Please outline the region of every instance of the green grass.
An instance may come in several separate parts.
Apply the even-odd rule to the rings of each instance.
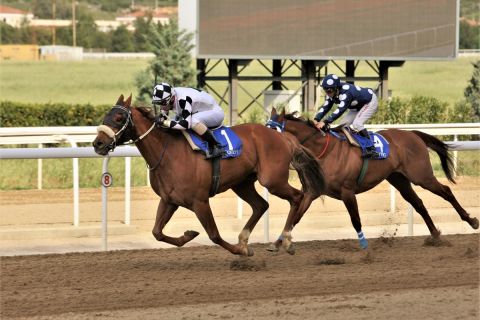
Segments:
[[[7,100],[32,103],[59,102],[73,103],[77,104],[90,103],[94,105],[107,104],[113,104],[120,95],[136,94],[136,89],[134,83],[134,77],[139,71],[147,67],[148,62],[144,60],[123,60],[119,61],[104,60],[100,61],[63,62],[53,61],[27,62],[0,61],[0,91],[2,100]]]

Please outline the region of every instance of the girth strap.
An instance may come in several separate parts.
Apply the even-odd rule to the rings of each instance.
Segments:
[[[213,197],[217,192],[219,187],[221,175],[220,168],[220,163],[221,157],[214,157],[216,158],[212,158],[212,184],[209,193],[210,197]]]
[[[369,159],[367,158],[368,159],[363,159],[362,166],[360,173],[357,179],[357,185],[361,185],[368,169]]]

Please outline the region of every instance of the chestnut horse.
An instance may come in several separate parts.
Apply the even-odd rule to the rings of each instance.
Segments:
[[[180,131],[157,127],[154,122],[154,116],[150,109],[131,107],[131,95],[126,99],[121,95],[116,104],[106,115],[102,125],[98,127],[98,134],[93,144],[96,153],[106,155],[119,144],[135,143],[150,169],[150,179],[152,188],[161,199],[158,207],[155,224],[152,233],[156,239],[177,246],[182,246],[196,237],[200,233],[191,230],[185,231],[181,237],[171,237],[164,234],[163,229],[179,206],[186,208],[194,212],[212,241],[234,254],[252,256],[254,251],[248,246],[248,239],[252,230],[269,205],[257,192],[254,185],[256,180],[273,194],[290,202],[289,216],[301,216],[323,189],[323,176],[313,156],[292,136],[286,136],[258,124],[245,124],[232,127],[233,131],[239,136],[243,143],[242,153],[238,158],[220,160],[221,175],[218,193],[231,189],[252,207],[253,213],[239,235],[239,242],[236,246],[222,240],[213,217],[209,202],[209,192],[212,182],[212,163],[204,159],[202,154],[194,152]],[[290,162],[297,171],[302,183],[302,191],[293,188],[288,182]],[[284,230],[283,235],[288,250],[289,230]]]
[[[431,135],[418,131],[407,131],[391,129],[378,132],[389,142],[390,154],[387,159],[379,160],[370,159],[367,171],[360,185],[358,181],[363,163],[360,148],[352,146],[346,141],[335,138],[330,132],[325,133],[317,129],[312,121],[296,117],[294,113],[286,115],[284,109],[280,114],[272,107],[271,118],[267,123],[268,127],[293,134],[301,144],[308,148],[317,156],[319,166],[323,167],[326,185],[325,195],[343,201],[348,211],[353,226],[357,232],[361,247],[367,249],[368,243],[362,232],[362,227],[355,195],[370,190],[385,179],[397,189],[405,200],[411,204],[424,220],[433,238],[440,237],[440,232],[435,226],[429,214],[422,201],[412,188],[411,183],[422,187],[450,202],[457,212],[462,220],[466,221],[473,229],[478,229],[479,225],[478,219],[469,215],[458,202],[448,186],[441,184],[434,175],[429,156],[428,147],[436,152],[440,158],[442,168],[448,180],[455,183],[453,176],[453,163],[446,144]],[[301,213],[289,220],[295,225],[302,217]],[[280,237],[270,249],[274,250],[282,242]]]

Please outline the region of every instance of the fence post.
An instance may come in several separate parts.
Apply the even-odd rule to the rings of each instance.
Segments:
[[[107,226],[107,208],[108,196],[107,191],[108,185],[105,185],[104,181],[103,180],[103,175],[107,173],[108,171],[108,163],[110,159],[109,155],[105,157],[103,161],[102,178],[102,246],[104,251],[108,251],[107,240],[108,231]]]
[[[408,236],[413,236],[413,224],[414,220],[413,215],[413,208],[409,203],[407,211],[408,229]]]
[[[264,214],[264,242],[269,242],[269,209],[267,209]],[[267,202],[268,204],[269,200],[269,193],[267,188],[264,188],[264,198]]]
[[[42,178],[43,172],[43,159],[38,159],[37,162],[37,189],[40,190],[42,189],[43,185],[43,176]],[[43,148],[43,144],[41,142],[39,145],[38,143],[38,148]]]
[[[125,157],[125,219],[124,221],[125,225],[130,225],[131,219],[131,157]]]
[[[458,152],[456,149],[453,153],[453,163],[454,167],[453,174],[455,178],[457,175],[457,162]],[[453,142],[458,142],[458,135],[456,134],[455,133]]]
[[[243,200],[239,197],[237,197],[237,219],[241,220],[243,216]]]

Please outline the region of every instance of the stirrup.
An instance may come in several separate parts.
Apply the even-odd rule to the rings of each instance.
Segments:
[[[362,158],[371,158],[378,157],[378,154],[374,148],[375,147],[365,148],[365,152],[366,153],[362,154]]]
[[[207,149],[205,159],[209,159],[213,158],[222,157],[224,153],[224,152],[221,148],[215,147],[213,147],[210,151],[210,148]]]

